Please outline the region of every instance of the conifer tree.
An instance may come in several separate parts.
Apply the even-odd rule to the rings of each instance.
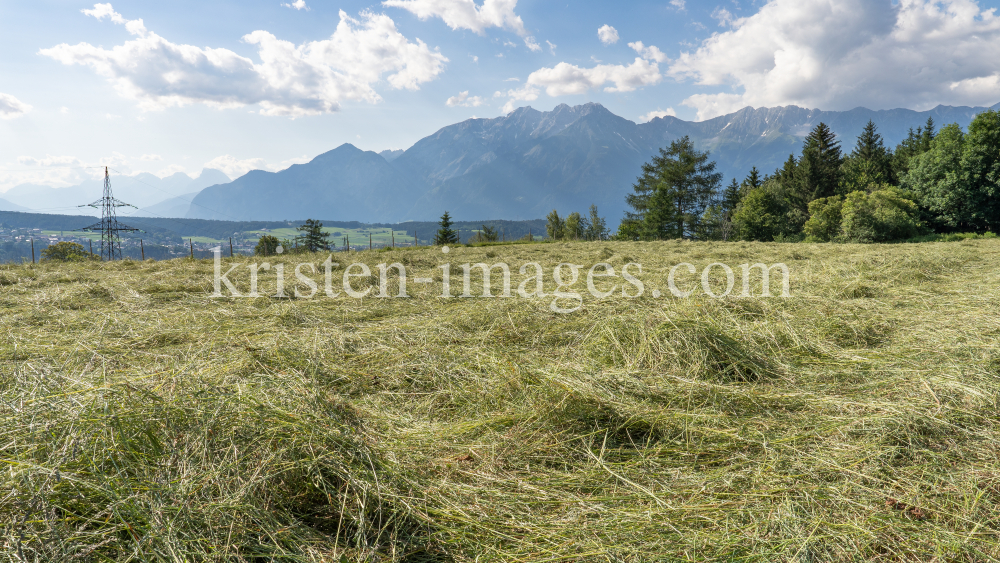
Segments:
[[[634,211],[627,214],[624,223],[634,226],[639,237],[649,240],[673,238],[689,238],[694,236],[695,225],[718,191],[722,175],[715,171],[717,165],[709,160],[709,153],[695,150],[693,143],[687,136],[671,143],[669,149],[660,149],[660,154],[642,166],[642,174],[633,186],[634,193],[627,196],[626,201]]]
[[[894,171],[892,155],[885,147],[881,136],[877,132],[877,126],[870,120],[858,138],[855,148],[849,156],[845,159],[843,167],[843,180],[841,190],[844,194],[861,190],[871,191],[872,187],[897,183]]]
[[[452,229],[453,222],[448,211],[446,211],[442,216],[439,223],[439,229],[435,237],[435,245],[459,244],[459,236],[456,230]]]
[[[328,241],[330,234],[323,231],[323,224],[317,220],[309,219],[295,230],[304,233],[296,238],[296,242],[303,247],[309,252],[317,252],[329,249],[329,243]]]
[[[821,122],[813,130],[805,140],[801,162],[805,191],[808,196],[808,201],[836,195],[840,184],[843,159],[839,142],[834,134],[826,124]]]

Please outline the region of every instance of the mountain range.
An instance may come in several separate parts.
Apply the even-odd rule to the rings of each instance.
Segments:
[[[752,166],[769,174],[793,154],[799,155],[805,135],[822,121],[838,135],[846,154],[869,119],[876,124],[888,147],[894,148],[909,132],[933,118],[938,127],[954,122],[965,128],[977,114],[991,108],[939,106],[923,113],[907,109],[831,111],[795,107],[748,108],[703,122],[689,122],[670,116],[639,124],[616,115],[599,104],[591,103],[573,107],[563,104],[546,113],[526,106],[495,119],[472,119],[445,127],[404,150],[370,152],[347,143],[310,161],[279,172],[252,171],[232,181],[219,171],[207,169],[196,179],[180,174],[161,179],[147,174],[125,179],[114,186],[116,196],[140,207],[153,216],[232,220],[301,220],[310,217],[333,221],[388,223],[437,219],[446,209],[459,220],[543,218],[550,210],[585,212],[594,203],[613,227],[626,210],[624,199],[645,162],[672,141],[688,135],[699,150],[708,150],[726,180],[744,178]],[[75,202],[88,203],[101,195],[99,180],[79,186],[59,189],[20,185],[1,195],[9,204],[37,210]],[[156,194],[142,187],[159,183]]]
[[[188,213],[190,202],[200,191],[209,186],[228,183],[232,180],[223,172],[213,169],[204,169],[199,176],[193,178],[181,172],[163,178],[147,173],[141,173],[134,176],[116,175],[112,177],[112,187],[115,197],[138,207],[139,211],[119,210],[123,215],[132,215],[184,217]],[[78,185],[60,188],[29,184],[19,185],[1,194],[0,211],[33,211],[57,214],[82,214],[100,216],[100,210],[84,206],[101,198],[103,193],[103,178],[86,181]],[[187,196],[187,202],[176,201]]]

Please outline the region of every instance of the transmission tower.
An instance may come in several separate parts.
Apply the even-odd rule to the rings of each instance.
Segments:
[[[102,211],[102,221],[79,230],[84,231],[101,232],[101,241],[100,256],[103,261],[121,260],[121,246],[119,232],[138,232],[139,229],[129,227],[117,221],[116,208],[121,207],[128,207],[139,208],[113,198],[109,174],[106,166],[103,196],[100,200],[80,207],[91,207]]]

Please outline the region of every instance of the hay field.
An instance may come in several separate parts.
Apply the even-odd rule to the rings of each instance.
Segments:
[[[646,288],[665,288],[667,272],[674,264],[785,262],[791,270],[791,298],[707,298],[587,298],[581,310],[565,316],[549,310],[550,299],[440,299],[440,286],[410,286],[411,299],[212,299],[212,261],[0,266],[0,561],[222,561],[397,562],[894,561],[979,562],[1000,561],[1000,240],[971,241],[883,246],[734,243],[575,243],[456,248],[447,256],[432,248],[351,254],[351,261],[404,263],[412,276],[442,276],[437,265],[451,262],[453,293],[461,291],[460,263],[506,261],[515,270],[528,261],[545,265],[549,292],[555,264],[642,263]],[[327,256],[289,256],[286,279],[298,261],[322,262]],[[273,288],[273,272],[261,274],[262,289]]]

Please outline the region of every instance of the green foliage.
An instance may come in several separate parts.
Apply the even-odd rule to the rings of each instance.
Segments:
[[[975,205],[972,211],[971,225],[976,232],[1000,230],[1000,112],[989,110],[976,116],[970,124],[962,157],[962,169]]]
[[[498,242],[500,239],[500,235],[496,228],[491,227],[484,224],[481,227],[472,238],[472,242],[477,243],[481,243]]]
[[[694,236],[698,220],[710,203],[721,183],[721,174],[715,172],[716,164],[709,161],[709,153],[697,151],[689,138],[685,137],[671,143],[669,149],[660,149],[660,154],[642,166],[642,174],[633,186],[634,193],[626,196],[626,202],[633,210],[625,219],[638,225],[639,237],[648,240],[690,238]]]
[[[587,228],[585,234],[586,239],[592,241],[600,241],[607,240],[609,236],[606,220],[599,215],[597,206],[592,204],[589,209],[589,215],[587,219]]]
[[[810,218],[805,224],[803,229],[804,233],[816,241],[827,242],[837,239],[841,235],[842,214],[844,198],[840,196],[834,196],[827,198],[821,198],[809,203]]]
[[[452,228],[453,222],[448,211],[446,211],[442,216],[439,223],[439,230],[438,230],[434,240],[436,245],[456,244],[459,243],[459,236],[457,231]]]
[[[748,193],[732,218],[734,234],[738,239],[769,242],[774,240],[776,236],[790,234],[788,222],[786,218],[788,207],[785,201],[777,191],[773,189],[773,184],[755,189]]]
[[[329,240],[330,234],[323,231],[323,224],[317,220],[307,219],[306,223],[296,229],[304,234],[296,238],[297,246],[303,247],[307,252],[316,252],[329,249]]]
[[[901,179],[909,172],[913,158],[930,150],[931,144],[936,135],[934,119],[930,116],[924,127],[918,127],[915,132],[911,127],[907,138],[898,145],[893,155],[893,162],[894,176]]]
[[[858,138],[854,151],[843,162],[840,192],[849,193],[855,191],[871,191],[883,184],[896,184],[892,153],[886,149],[874,123],[869,121],[862,133]]]
[[[976,207],[981,204],[977,199],[963,170],[963,156],[966,142],[964,133],[956,123],[943,127],[931,143],[929,150],[913,158],[909,172],[903,179],[903,187],[914,192],[921,205],[928,210],[932,224],[936,230],[949,231],[976,230]]]
[[[808,195],[808,201],[836,195],[840,182],[843,159],[841,152],[840,144],[835,135],[825,123],[819,123],[805,140],[801,161],[803,188],[804,193]]]
[[[73,242],[63,241],[49,246],[40,252],[42,261],[56,261],[65,262],[91,260],[100,260],[98,256],[87,251],[83,245]]]
[[[558,211],[554,209],[546,216],[547,223],[546,224],[546,229],[547,237],[551,240],[559,240],[563,238],[564,234],[564,220],[559,216]]]
[[[921,227],[917,205],[908,198],[908,194],[895,187],[886,185],[880,189],[869,193],[857,191],[847,195],[843,203],[841,229],[844,239],[851,242],[868,243],[886,242],[907,239],[918,235]]]
[[[254,255],[261,256],[272,256],[277,254],[277,248],[281,246],[281,242],[277,237],[270,235],[262,235],[260,238],[255,248]]]
[[[586,221],[579,212],[573,212],[568,215],[563,222],[562,239],[569,240],[580,240],[585,237]]]

